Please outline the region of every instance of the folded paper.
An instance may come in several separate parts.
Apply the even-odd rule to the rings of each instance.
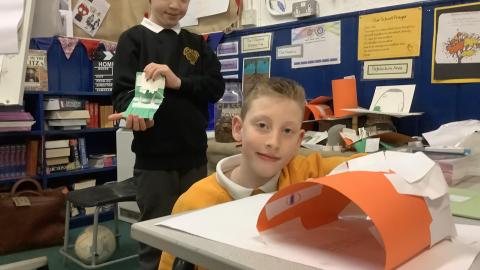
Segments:
[[[153,119],[155,113],[163,101],[164,95],[165,81],[165,77],[161,76],[154,80],[147,80],[144,72],[137,72],[136,76],[135,89],[135,95],[129,105],[127,109],[123,114],[124,118],[130,115],[135,115],[142,118],[149,119]]]
[[[394,269],[444,239],[448,239],[455,234],[450,208],[445,180],[438,166],[421,153],[417,154],[388,152],[380,152],[352,160],[340,165],[330,176],[313,179],[282,189],[272,196],[261,211],[257,223],[258,230],[267,243],[272,236],[277,241],[283,237],[288,241],[296,240],[295,245],[308,245],[340,252],[345,256],[361,259],[363,264],[370,260],[373,266],[382,263],[385,269]],[[351,218],[353,215],[345,215],[346,209],[353,204],[366,215],[356,215],[364,218]],[[363,244],[370,250],[369,254],[347,247]],[[347,234],[358,240],[354,243],[342,236]],[[376,246],[372,241],[367,241],[368,236],[378,242]],[[343,239],[341,244],[335,237]],[[329,243],[338,242],[335,246]]]

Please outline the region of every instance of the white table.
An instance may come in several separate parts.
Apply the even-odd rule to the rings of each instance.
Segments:
[[[229,245],[210,240],[163,226],[155,226],[154,224],[173,216],[167,216],[133,224],[131,228],[132,238],[156,248],[167,251],[190,262],[212,269],[226,270],[229,269],[251,269],[274,270],[282,269],[295,270],[311,270],[315,268],[263,254],[239,248]],[[472,178],[458,184],[458,187],[466,187],[478,190],[480,191],[480,178]],[[455,223],[460,224],[480,225],[480,220],[476,220],[456,217],[454,219]],[[480,255],[478,255],[470,269],[473,270],[480,269]]]

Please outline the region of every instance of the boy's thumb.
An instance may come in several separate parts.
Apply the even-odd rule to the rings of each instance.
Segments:
[[[116,114],[112,114],[108,116],[108,120],[113,121],[119,120],[123,118],[124,118],[122,113],[114,113]]]

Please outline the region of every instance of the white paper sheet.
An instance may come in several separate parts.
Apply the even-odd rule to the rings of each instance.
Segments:
[[[435,165],[435,162],[429,158],[421,152],[412,153],[408,153],[393,151],[385,151],[385,157],[387,162],[390,169],[405,179],[409,183],[413,183],[418,181],[424,177]]]
[[[199,4],[199,0],[194,0],[190,1],[189,6],[187,12],[183,18],[179,21],[180,26],[182,27],[198,25],[198,20]]]
[[[399,112],[393,113],[395,112],[382,112],[372,111],[364,108],[358,107],[360,108],[356,108],[342,109],[342,110],[359,113],[362,114],[373,114],[386,115],[395,117],[399,118],[409,116],[420,115],[424,113],[422,112],[406,112],[408,113]]]
[[[229,4],[229,0],[193,0],[189,2],[191,6],[192,2],[197,1],[197,18],[199,18],[209,16],[226,12],[228,9]]]
[[[303,45],[303,57],[296,57],[291,59],[291,68],[300,68],[317,66],[337,64],[341,63],[341,21],[336,21],[297,28],[291,30],[291,45],[299,44]]]
[[[438,129],[428,132],[422,134],[423,136],[431,146],[455,146],[468,136],[476,131],[480,130],[480,120],[465,120],[461,121],[451,122],[440,126]]]
[[[345,270],[372,269],[372,267],[363,268],[364,264],[356,264],[351,267],[351,262],[355,262],[330,251],[301,246],[294,243],[277,243],[269,242],[268,244],[261,239],[256,228],[257,217],[265,203],[270,198],[271,194],[263,194],[243,199],[210,207],[168,219],[156,225],[165,226],[192,234],[197,236],[249,250],[310,266],[325,269],[340,269]],[[397,269],[402,270],[415,270],[419,269],[440,270],[468,270],[480,248],[480,226],[472,226],[457,225],[459,236],[453,241],[445,240],[420,254]],[[369,242],[370,247],[374,247],[374,242]]]
[[[24,0],[5,0],[0,2],[0,37],[2,37],[2,42],[0,42],[0,54],[18,53],[19,47],[19,40],[18,31],[23,19],[24,9]]]

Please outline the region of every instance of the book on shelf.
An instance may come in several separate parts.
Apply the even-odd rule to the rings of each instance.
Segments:
[[[97,154],[95,155],[90,155],[88,160],[89,164],[90,167],[97,168],[101,168],[115,166],[116,164],[116,155],[114,154]]]
[[[81,168],[81,166],[78,148],[78,140],[76,139],[70,139],[69,142],[70,148],[70,152],[69,161],[73,163],[76,169],[77,168]]]
[[[100,108],[99,112],[100,112],[99,118],[100,122],[100,128],[111,128],[114,126],[113,121],[107,119],[110,114],[113,114],[113,106],[111,105],[101,105]]]
[[[90,117],[88,110],[69,110],[65,111],[49,111],[45,113],[45,118],[48,119],[89,119]]]
[[[61,147],[63,148],[58,148],[46,149],[45,152],[45,156],[46,158],[63,157],[69,157],[70,155],[70,147]]]
[[[51,140],[45,141],[45,148],[47,149],[56,148],[69,147],[69,140],[67,139],[62,139],[60,140]]]
[[[26,158],[26,144],[11,144],[7,145],[0,145],[0,178],[5,178],[22,177],[26,175],[26,167],[27,163]]]
[[[80,162],[81,168],[88,168],[89,166],[87,152],[86,147],[86,143],[85,138],[81,137],[82,138],[78,138],[78,147]]]
[[[33,116],[28,112],[0,112],[0,131],[6,132],[9,131],[30,131],[32,126],[35,122]]]
[[[54,158],[46,158],[46,165],[50,166],[55,165],[65,164],[69,163],[69,158],[67,157],[56,157]]]
[[[36,175],[38,163],[39,151],[39,147],[40,143],[39,140],[29,140],[26,146],[26,175],[31,177]]]
[[[46,167],[46,174],[50,174],[59,172],[63,172],[76,170],[78,169],[75,164],[74,162],[70,162],[66,164],[53,165],[49,166],[48,164]]]
[[[99,108],[99,103],[95,102],[86,102],[85,107],[85,109],[89,111],[89,115],[90,115],[89,119],[87,122],[87,128],[99,128],[98,114]]]
[[[49,98],[45,98],[43,104],[44,102],[44,110],[48,111],[57,110],[80,110],[84,109],[84,102],[83,100],[78,98],[56,97],[51,97]]]
[[[28,53],[26,65],[25,78],[24,89],[34,91],[48,91],[48,80],[47,57],[47,50],[36,50],[30,49]]]
[[[48,125],[53,127],[62,126],[86,126],[87,124],[87,119],[57,119],[55,120],[49,120],[47,121]]]

